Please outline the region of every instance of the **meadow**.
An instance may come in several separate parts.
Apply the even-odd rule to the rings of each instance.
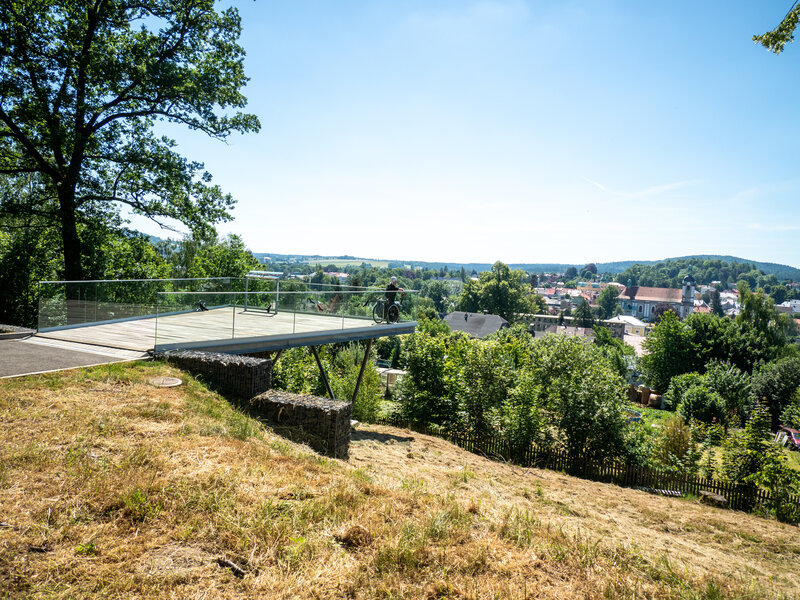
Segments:
[[[520,468],[468,453],[442,440],[391,427],[359,425],[353,432],[349,462],[326,458],[276,436],[269,427],[233,409],[225,399],[189,375],[159,362],[114,365],[4,381],[0,386],[0,424],[4,438],[0,451],[0,598],[457,598],[461,599],[584,598],[794,598],[800,588],[800,538],[797,527],[753,515],[707,507],[694,500],[669,498],[577,479],[556,472]],[[185,382],[178,388],[157,388],[148,382],[156,376],[178,376]]]

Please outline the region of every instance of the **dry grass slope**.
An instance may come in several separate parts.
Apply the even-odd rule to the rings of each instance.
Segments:
[[[794,598],[800,589],[800,535],[797,528],[744,514],[702,507],[693,501],[667,499],[543,471],[523,470],[470,455],[440,440],[386,427],[360,427],[355,434],[349,463],[322,458],[278,437],[261,424],[233,410],[222,398],[190,377],[160,363],[109,366],[0,383],[0,598],[469,598]],[[187,382],[183,387],[163,389],[147,385],[149,377],[178,374]]]

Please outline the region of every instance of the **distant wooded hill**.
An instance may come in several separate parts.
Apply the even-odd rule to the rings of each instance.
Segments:
[[[260,261],[266,256],[277,262],[294,262],[326,265],[331,264],[340,264],[345,266],[363,262],[369,264],[387,262],[389,267],[409,266],[413,268],[436,269],[444,268],[457,270],[463,267],[469,273],[486,271],[491,268],[491,263],[468,263],[391,260],[367,258],[360,258],[348,255],[331,257],[316,255],[253,253]],[[717,260],[728,263],[748,264],[768,275],[772,274],[779,280],[800,281],[800,269],[791,266],[774,263],[756,261],[728,255],[691,255],[654,261],[638,261],[634,260],[603,263],[595,263],[598,273],[607,273],[615,275],[623,272],[635,265],[653,266],[662,263],[692,259],[705,260]],[[587,264],[565,263],[508,263],[512,269],[520,269],[531,273],[552,272],[564,272],[570,267],[574,267],[579,271]]]

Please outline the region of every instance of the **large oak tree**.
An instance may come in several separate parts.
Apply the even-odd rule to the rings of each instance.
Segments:
[[[98,0],[71,2],[63,0],[0,0],[0,176],[25,178],[36,183],[37,193],[3,198],[0,212],[12,215],[35,215],[57,227],[63,248],[65,280],[83,279],[90,242],[81,236],[87,224],[117,223],[121,205],[161,223],[175,219],[197,232],[207,231],[218,221],[227,219],[234,200],[213,183],[201,163],[187,160],[175,151],[175,142],[157,132],[158,121],[176,123],[223,140],[232,132],[258,131],[257,117],[238,111],[247,104],[241,90],[247,80],[243,68],[244,51],[237,42],[242,27],[236,9],[215,10],[213,0]]]

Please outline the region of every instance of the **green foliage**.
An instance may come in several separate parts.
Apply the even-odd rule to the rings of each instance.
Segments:
[[[38,281],[59,279],[59,253],[60,241],[44,220],[37,217],[24,218],[13,214],[15,202],[27,203],[29,190],[19,182],[9,182],[0,177],[0,281],[4,282],[0,288],[0,323],[22,326],[35,327],[38,313]]]
[[[528,364],[535,341],[531,335],[527,326],[523,324],[516,324],[509,327],[503,328],[483,339],[486,341],[494,340],[499,342],[503,347],[505,355],[512,359],[515,369],[521,369]]]
[[[685,393],[691,388],[697,386],[706,386],[706,379],[702,374],[695,372],[678,375],[672,378],[669,387],[664,395],[668,406],[674,410],[683,400]]]
[[[750,392],[751,380],[749,375],[734,365],[726,362],[712,361],[707,365],[705,377],[709,388],[717,393],[724,401],[729,423],[735,416],[740,423],[744,421],[749,411],[750,401]]]
[[[92,258],[96,258],[96,264],[90,267],[89,273],[91,277],[101,279],[157,279],[168,278],[170,274],[169,266],[158,253],[156,249],[147,238],[139,234],[126,232],[119,233],[113,230],[107,230],[105,238],[102,242],[92,248]]]
[[[722,318],[706,313],[693,313],[684,320],[685,325],[693,334],[693,340],[696,344],[697,355],[694,363],[698,370],[702,370],[702,366],[713,359],[723,361],[729,359],[731,342],[736,336],[731,330],[736,326],[730,318]]]
[[[544,390],[541,400],[542,408],[549,413],[551,424],[558,433],[559,441],[569,452],[602,458],[625,455],[627,450],[624,437],[625,422],[623,414],[624,381],[609,365],[598,348],[580,339],[554,335],[550,335],[537,340],[532,349],[530,368],[534,378],[530,384]]]
[[[460,367],[460,384],[457,396],[459,406],[464,412],[464,423],[471,431],[482,433],[490,432],[496,419],[492,416],[498,413],[506,400],[515,378],[513,359],[509,356],[502,344],[496,341],[469,340],[466,345]]]
[[[788,357],[768,364],[753,375],[751,389],[751,396],[754,402],[764,402],[770,413],[772,429],[778,428],[781,413],[790,405],[800,386],[800,357]]]
[[[189,277],[203,278],[208,277],[243,277],[251,270],[259,268],[259,264],[250,251],[246,247],[240,236],[230,235],[220,240],[200,248],[189,270]]]
[[[693,277],[698,284],[709,284],[713,281],[721,281],[722,290],[734,286],[741,276],[745,275],[753,281],[752,285],[762,286],[768,283],[778,283],[775,275],[765,275],[750,263],[728,262],[720,259],[686,258],[669,260],[650,265],[636,264],[615,276],[615,281],[626,284],[630,279],[635,285],[653,287],[680,288],[684,277],[691,271]]]
[[[431,318],[427,318],[423,315],[418,322],[417,331],[431,335],[447,335],[450,331],[450,329],[446,322],[437,317]]]
[[[800,7],[795,3],[781,21],[776,28],[766,33],[759,35],[754,35],[753,40],[776,54],[780,54],[784,49],[786,44],[794,40],[794,32],[800,19]]]
[[[295,348],[283,352],[273,368],[273,387],[295,393],[327,396],[327,391],[313,355],[308,348]],[[365,349],[361,344],[351,344],[340,347],[334,346],[322,346],[318,352],[336,399],[351,401],[353,396]],[[376,420],[381,399],[381,381],[373,361],[369,360],[366,365],[361,385],[353,407],[353,415],[355,419],[369,422]]]
[[[405,344],[406,375],[403,379],[400,397],[403,415],[411,420],[484,433],[495,432],[510,441],[514,449],[522,449],[532,442],[563,447],[571,452],[600,458],[629,455],[623,412],[623,381],[601,348],[579,339],[551,335],[535,341],[521,325],[500,332],[484,340],[471,340],[462,335],[435,336],[419,332],[407,337]]]
[[[643,356],[640,362],[645,379],[651,387],[662,392],[668,389],[671,380],[675,376],[694,371],[701,367],[698,355],[698,348],[694,341],[694,333],[686,324],[682,323],[674,313],[670,311],[665,313],[650,335],[646,339],[643,344],[648,353]]]
[[[118,226],[120,204],[152,219],[176,219],[196,231],[208,231],[215,222],[228,218],[234,200],[214,185],[200,163],[187,161],[175,152],[175,142],[155,132],[157,121],[181,124],[222,140],[233,132],[257,131],[259,125],[255,116],[233,111],[247,104],[240,90],[247,81],[243,69],[244,50],[236,43],[241,30],[238,14],[233,7],[216,13],[212,0],[144,3],[117,0],[100,3],[36,3],[11,1],[0,3],[0,61],[4,65],[0,79],[3,102],[0,114],[0,174],[25,173],[37,177],[43,191],[28,205],[17,204],[19,214],[40,216],[60,236],[65,279],[84,279],[92,243],[86,236],[86,225]]]
[[[696,451],[691,428],[680,414],[672,416],[664,422],[661,431],[654,444],[654,458],[661,466],[672,469],[678,472],[691,472],[696,469],[699,456]]]
[[[417,332],[407,337],[404,344],[406,373],[400,387],[403,416],[415,422],[444,424],[456,422],[457,407],[456,403],[457,369],[453,360],[453,354],[460,354],[458,346],[466,344],[466,337],[460,335],[448,337],[431,335],[425,332]]]
[[[492,266],[491,270],[481,273],[477,281],[471,280],[465,285],[458,302],[458,310],[469,312],[487,311],[491,314],[499,315],[510,322],[515,322],[517,314],[528,314],[532,313],[531,295],[529,287],[524,282],[528,276],[521,270],[512,271],[506,264],[498,261]]]
[[[617,314],[619,289],[616,285],[607,285],[600,293],[597,299],[599,314],[600,319],[610,319]]]
[[[588,302],[585,299],[581,298],[573,314],[575,320],[574,322],[577,327],[590,328],[594,326],[594,316]]]
[[[284,351],[273,366],[272,381],[273,387],[295,393],[309,393],[325,395],[325,389],[320,377],[316,363],[309,349],[305,348],[294,348]]]
[[[433,301],[429,298],[421,297],[417,306],[417,320],[439,320],[439,315]]]
[[[359,344],[350,344],[342,348],[338,349],[332,357],[331,364],[332,369],[328,373],[334,394],[337,398],[349,401],[352,400],[365,351],[365,347]],[[372,360],[367,360],[358,394],[353,405],[353,418],[364,422],[374,422],[378,416],[379,405],[381,398],[381,380]]]
[[[764,344],[770,349],[779,349],[787,344],[791,334],[791,320],[788,316],[777,311],[772,300],[761,291],[753,293],[744,285],[740,291],[740,300],[741,310],[736,319],[737,323],[745,325],[764,339]]]
[[[548,426],[549,416],[544,407],[544,393],[534,374],[526,369],[520,373],[514,388],[510,390],[499,411],[498,426],[510,442],[515,452],[523,452],[532,442],[537,444],[541,447],[551,447],[554,442],[551,431]]]
[[[548,314],[549,312],[548,307],[546,301],[542,295],[538,294],[532,294],[530,297],[530,309],[533,314]]]
[[[775,304],[780,304],[784,302],[787,298],[788,290],[785,285],[778,285],[773,287],[770,293],[772,299]]]
[[[6,194],[21,194],[24,199],[28,189],[2,185],[4,180],[0,177],[0,265],[0,279],[4,282],[0,292],[0,323],[36,327],[38,310],[38,282],[42,280],[59,280],[63,278],[63,259],[61,255],[61,241],[56,231],[43,220],[33,217],[17,217],[6,214],[6,210],[14,210],[14,202],[21,201],[18,195],[10,205],[5,202]],[[87,244],[84,266],[87,276],[94,279],[155,279],[169,276],[170,268],[145,236],[116,227],[108,227],[97,221],[79,226],[79,231]]]
[[[691,385],[683,394],[682,399],[677,407],[677,413],[686,421],[697,420],[706,423],[725,423],[727,414],[724,399],[715,391],[710,389],[705,385]]]
[[[669,406],[676,407],[687,421],[694,419],[707,423],[715,422],[725,425],[740,423],[746,418],[750,403],[750,377],[732,364],[713,361],[708,364],[706,374],[701,374],[696,372],[680,375],[673,378],[665,397]]]
[[[601,325],[594,325],[594,344],[599,348],[610,364],[621,377],[627,378],[628,372],[628,360],[633,360],[635,357],[635,352],[632,347],[615,337],[613,335],[609,329]]]
[[[423,282],[420,288],[420,295],[424,298],[429,298],[433,303],[434,308],[436,313],[447,313],[452,311],[454,306],[454,300],[460,292],[463,287],[462,282],[454,282],[431,279]]]
[[[712,312],[715,316],[722,317],[724,314],[723,308],[721,302],[721,296],[719,290],[715,289],[711,295],[711,308]]]
[[[784,409],[781,415],[781,423],[786,426],[796,429],[800,429],[800,387],[792,395],[791,400]]]
[[[758,473],[763,465],[770,437],[769,412],[766,406],[759,401],[754,406],[749,420],[743,432],[737,432],[730,435],[725,439],[723,450],[722,473],[727,480],[739,483],[746,483],[750,477]]]
[[[749,477],[749,481],[765,489],[770,493],[770,497],[765,507],[780,521],[793,524],[800,522],[800,508],[797,503],[792,501],[792,496],[800,497],[800,473],[792,468],[787,464],[786,459],[774,446],[768,446],[761,467],[758,472]]]

